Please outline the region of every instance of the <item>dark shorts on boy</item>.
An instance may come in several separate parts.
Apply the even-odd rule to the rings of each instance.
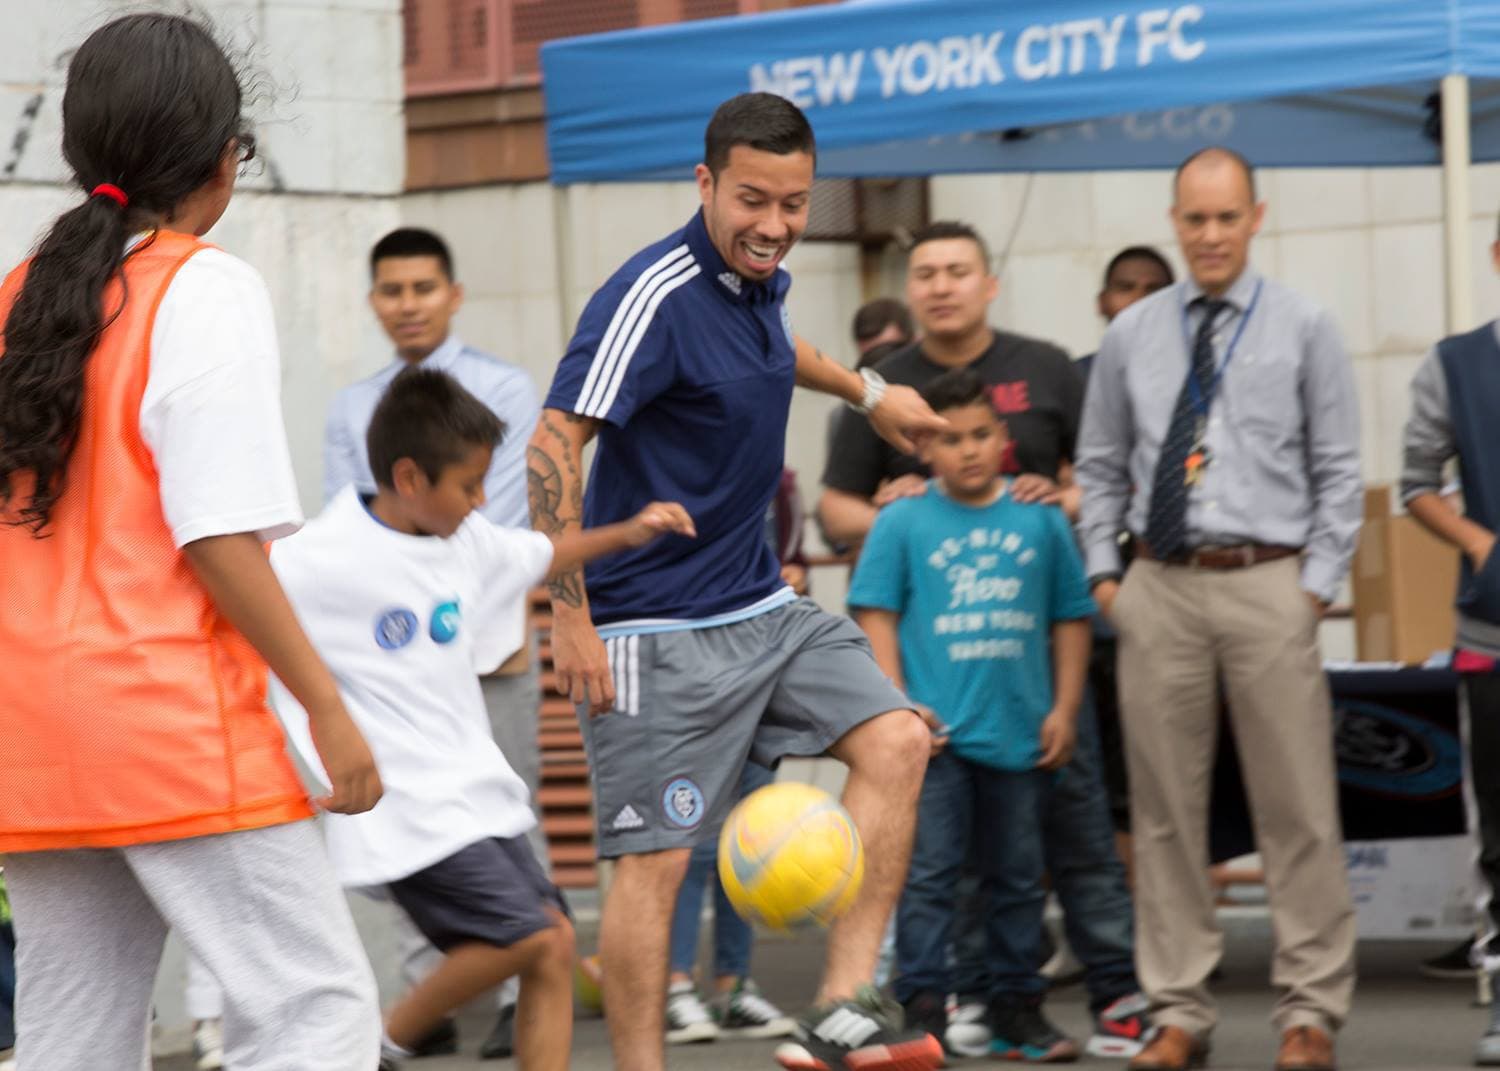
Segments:
[[[616,636],[605,639],[616,687],[615,709],[592,718],[584,705],[578,711],[593,780],[599,852],[602,858],[693,846],[704,831],[717,827],[735,802],[741,771],[747,757],[772,768],[782,756],[819,756],[851,729],[885,712],[910,708],[911,704],[878,667],[863,632],[849,619],[828,614],[809,599],[800,599],[749,619],[716,627]]]
[[[569,910],[560,891],[544,873],[525,835],[509,838],[488,838],[467,846],[432,865],[389,884],[391,895],[427,940],[444,953],[462,944],[479,943],[505,948],[556,924],[549,907],[567,915]]]

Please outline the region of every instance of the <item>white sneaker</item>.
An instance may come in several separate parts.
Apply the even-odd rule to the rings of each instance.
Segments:
[[[700,998],[691,982],[679,982],[670,985],[666,1007],[666,1041],[671,1044],[711,1042],[719,1037],[719,1028],[714,1022],[708,1008]]]
[[[16,1071],[16,1065],[13,1050],[9,1049],[0,1054],[0,1071]]]
[[[946,1049],[955,1055],[970,1057],[989,1056],[992,1032],[989,1022],[987,1005],[981,1002],[959,1003],[950,1013],[949,1020],[943,1041]]]
[[[224,1067],[224,1053],[222,1031],[222,1019],[208,1019],[195,1021],[192,1038],[192,1048],[195,1071],[221,1071]]]

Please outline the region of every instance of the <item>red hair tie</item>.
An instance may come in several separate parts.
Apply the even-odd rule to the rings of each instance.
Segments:
[[[109,183],[100,183],[91,192],[91,197],[98,197],[103,196],[115,201],[122,208],[128,207],[129,199],[125,192],[117,186]]]

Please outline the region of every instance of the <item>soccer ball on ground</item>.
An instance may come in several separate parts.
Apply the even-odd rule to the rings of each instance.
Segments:
[[[739,803],[726,819],[719,841],[718,872],[729,901],[744,919],[779,931],[810,925],[826,926],[849,908],[859,891],[864,871],[863,847],[851,817],[833,796],[811,785],[795,782],[780,782],[758,789]]]

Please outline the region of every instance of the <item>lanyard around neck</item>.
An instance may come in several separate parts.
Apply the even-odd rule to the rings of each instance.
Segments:
[[[1206,417],[1215,396],[1221,380],[1234,355],[1241,338],[1258,304],[1264,280],[1258,280],[1250,302],[1243,315],[1223,360],[1210,381],[1206,386],[1199,381],[1194,359],[1195,342],[1187,320],[1191,302],[1185,302],[1182,308],[1183,332],[1188,354],[1188,385],[1190,399],[1194,409],[1200,416]]]

